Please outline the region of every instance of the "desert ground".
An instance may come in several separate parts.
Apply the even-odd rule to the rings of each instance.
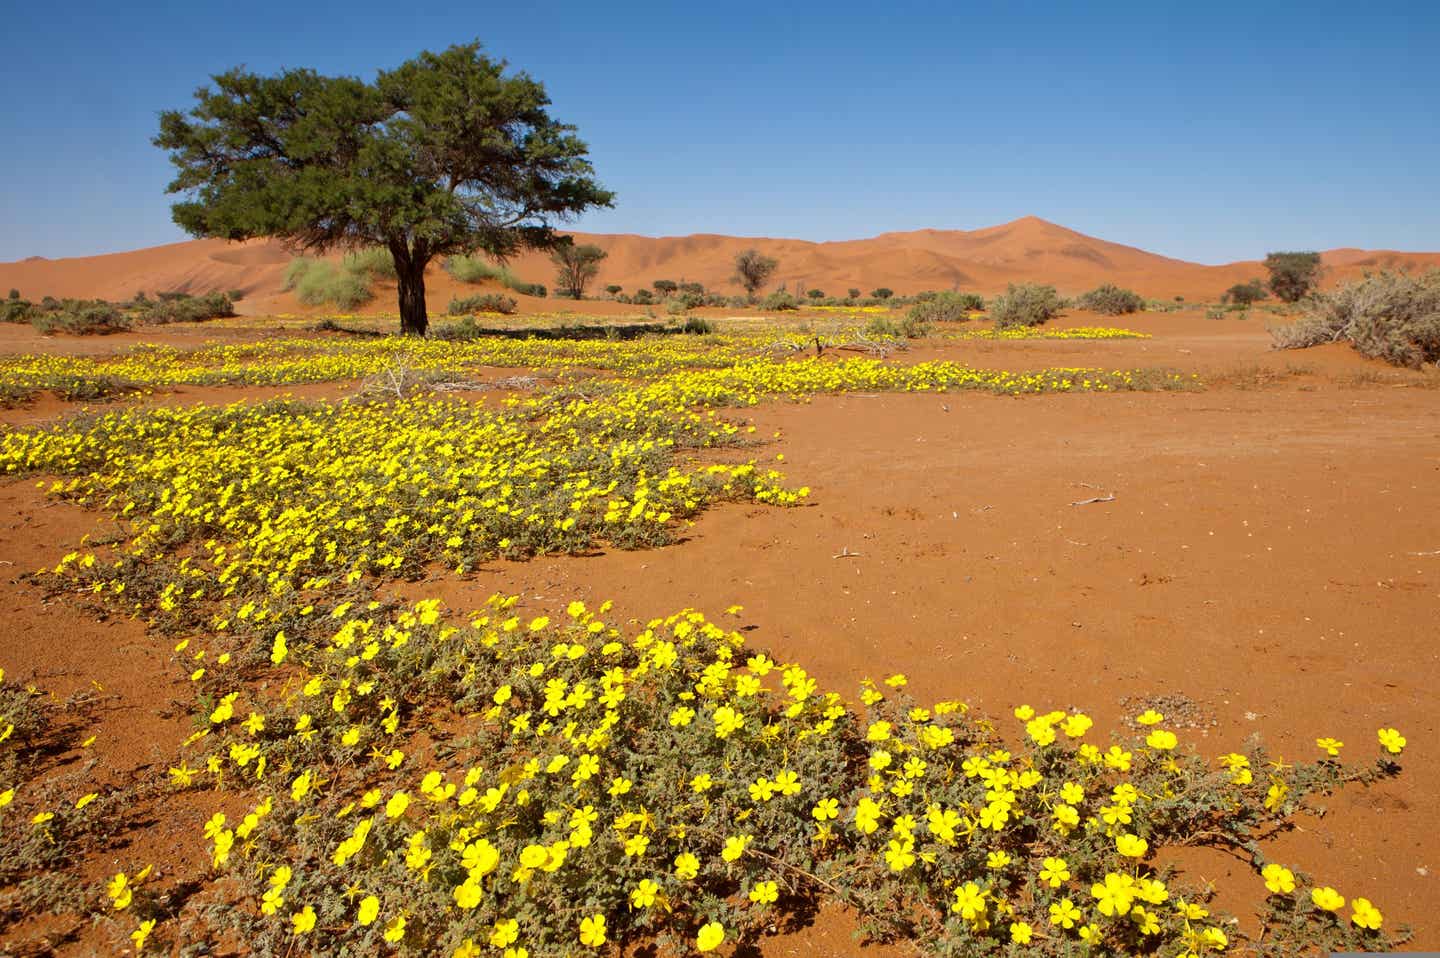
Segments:
[[[1317,760],[1317,737],[1343,740],[1346,760],[1368,764],[1378,728],[1398,727],[1409,740],[1398,777],[1320,797],[1263,845],[1266,856],[1381,907],[1388,929],[1414,928],[1408,947],[1440,949],[1440,766],[1433,757],[1440,730],[1440,372],[1394,369],[1339,346],[1274,351],[1265,325],[1286,319],[1257,310],[1214,319],[1196,305],[1111,319],[1071,310],[1045,328],[1125,327],[1144,338],[992,340],[937,333],[882,355],[887,367],[946,362],[1015,373],[1057,368],[1173,370],[1184,389],[1006,395],[983,391],[819,390],[800,399],[770,396],[716,414],[754,433],[756,444],[722,454],[776,469],[810,496],[786,508],[745,500],[706,505],[669,545],[628,549],[604,542],[566,554],[481,559],[461,574],[436,561],[374,584],[385,601],[440,599],[446,609],[477,610],[492,593],[517,596],[518,615],[562,617],[568,602],[615,603],[608,619],[628,629],[687,608],[728,622],[779,662],[801,662],[822,686],[855,701],[863,681],[903,672],[917,702],[960,699],[1018,741],[1025,731],[1008,717],[1017,706],[1085,711],[1107,735],[1155,708],[1183,743],[1209,757],[1244,750],[1255,735],[1281,764]],[[116,509],[52,494],[56,475],[40,469],[0,482],[0,662],[7,684],[33,686],[54,702],[85,696],[46,743],[31,779],[104,795],[164,779],[189,735],[206,724],[176,639],[203,641],[203,627],[161,630],[151,616],[30,574],[117,533]],[[1207,267],[1176,263],[1030,219],[951,237],[905,233],[856,243],[777,247],[785,276],[827,286],[994,289],[1036,275],[1077,289],[1103,276],[1152,296],[1200,301],[1258,273],[1258,264]],[[99,891],[113,874],[150,863],[156,942],[176,948],[207,907],[257,907],[235,878],[217,877],[202,827],[220,808],[237,821],[256,796],[239,786],[146,792],[67,867],[89,897],[54,914],[2,913],[0,953],[122,953],[133,925],[103,913]],[[27,262],[0,266],[0,282],[36,294],[124,297],[139,289],[251,287],[240,317],[94,337],[43,336],[27,325],[0,326],[0,354],[107,359],[149,344],[182,351],[290,339],[345,345],[347,335],[310,329],[310,314],[276,287],[286,257],[265,244],[194,243],[135,254],[103,276],[87,261]],[[114,410],[262,403],[283,396],[327,404],[358,395],[367,383],[359,376],[270,385],[169,385],[89,404],[43,394],[0,411],[0,438]],[[631,287],[663,274],[721,284],[736,241],[711,236],[661,241],[610,237],[615,282]],[[1201,846],[1164,852],[1186,880],[1214,891],[1212,904],[1253,932],[1266,889],[1245,857]],[[860,945],[852,911],[827,904],[757,940],[760,955],[883,955],[912,953],[904,943]],[[703,309],[719,332],[834,328],[844,317]],[[548,369],[497,363],[482,375],[503,387],[455,394],[489,409],[546,387]],[[514,323],[645,316],[619,303],[524,300]],[[1386,262],[1384,254],[1326,254],[1336,273]],[[248,951],[233,934],[215,939],[216,954]],[[454,292],[441,282],[430,291],[434,311]],[[712,461],[705,452],[680,450],[680,463]],[[30,819],[29,783],[15,802]],[[517,273],[540,276],[542,267],[521,260]],[[832,347],[817,362],[858,355]]]

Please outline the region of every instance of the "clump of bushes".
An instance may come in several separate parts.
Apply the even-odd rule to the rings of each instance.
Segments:
[[[197,297],[186,294],[172,295],[163,293],[158,301],[142,301],[138,295],[135,304],[139,311],[135,317],[139,322],[149,325],[161,325],[179,322],[201,322],[214,319],[234,316],[233,298],[230,293],[213,292]]]
[[[495,265],[478,256],[470,255],[454,255],[446,258],[443,263],[443,268],[458,281],[473,284],[489,280],[495,281],[518,294],[543,298],[547,295],[548,289],[542,284],[526,282],[515,276],[507,267]]]
[[[933,325],[930,321],[916,316],[913,308],[904,318],[898,321],[884,316],[874,316],[863,330],[867,336],[878,338],[907,339],[916,339],[924,337],[931,331]]]
[[[1328,294],[1315,294],[1307,301],[1300,319],[1290,325],[1270,329],[1276,348],[1302,348],[1329,342],[1349,341],[1360,354],[1398,365],[1418,368],[1427,363],[1440,363],[1440,270],[1432,270],[1420,275],[1383,271],[1347,284]]]
[[[918,301],[907,311],[906,323],[930,324],[936,322],[963,322],[969,320],[971,312],[983,309],[984,303],[982,298],[976,294],[955,292],[939,292]]]
[[[1233,285],[1222,294],[1221,304],[1236,304],[1242,306],[1248,306],[1254,303],[1267,298],[1269,294],[1261,280],[1253,279],[1248,282]]]
[[[715,333],[715,325],[710,321],[701,317],[693,316],[688,316],[681,328],[681,332],[685,334],[692,334],[699,335]]]
[[[397,272],[393,257],[389,250],[381,247],[371,247],[346,254],[342,259],[341,265],[344,270],[354,275],[367,276],[373,279],[386,279],[393,280],[397,278]]]
[[[34,307],[29,301],[21,298],[18,289],[11,289],[9,297],[5,300],[0,302],[0,322],[13,323],[21,323],[28,322]]]
[[[463,315],[479,313],[497,313],[507,315],[515,313],[518,304],[514,298],[495,293],[486,293],[460,298],[452,298],[446,311],[451,315]]]
[[[306,305],[333,304],[343,309],[353,309],[371,300],[374,295],[370,287],[372,279],[367,267],[358,262],[353,270],[343,260],[340,266],[330,262],[307,257],[296,257],[287,268],[284,280],[284,288],[295,292],[299,300]]]
[[[780,311],[795,310],[799,309],[799,303],[794,296],[784,290],[777,290],[766,297],[760,305],[763,310],[770,311]]]
[[[1009,284],[1006,293],[994,299],[989,310],[998,329],[1040,325],[1057,315],[1063,307],[1064,303],[1053,286],[1037,284]]]
[[[66,299],[57,303],[55,307],[35,309],[29,316],[30,323],[41,333],[49,335],[57,333],[76,335],[104,335],[130,330],[131,323],[116,305],[99,300],[80,300]]]
[[[1110,284],[1104,284],[1081,295],[1076,301],[1077,308],[1110,316],[1115,316],[1139,312],[1145,308],[1146,302],[1141,296],[1133,291]]]

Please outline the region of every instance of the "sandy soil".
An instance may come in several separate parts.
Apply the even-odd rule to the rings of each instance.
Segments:
[[[1350,761],[1369,761],[1379,725],[1397,725],[1411,740],[1399,782],[1336,794],[1325,817],[1307,820],[1272,846],[1281,859],[1382,905],[1389,924],[1414,924],[1417,947],[1440,948],[1440,791],[1437,617],[1440,601],[1440,376],[1390,370],[1341,349],[1272,353],[1260,321],[1211,321],[1190,312],[1126,318],[1155,339],[1101,342],[938,342],[912,353],[1018,370],[1046,365],[1171,366],[1204,374],[1213,384],[1201,391],[1010,398],[976,394],[820,397],[807,404],[774,403],[745,413],[772,441],[755,451],[813,489],[812,504],[790,510],[728,505],[703,515],[680,544],[660,550],[490,563],[465,580],[447,576],[395,588],[470,609],[495,590],[519,593],[532,609],[613,598],[622,614],[643,619],[692,605],[713,615],[738,602],[753,640],[809,667],[824,682],[850,691],[861,678],[904,671],[920,699],[956,697],[1001,715],[1017,704],[1086,708],[1103,729],[1151,703],[1184,720],[1182,737],[1215,754],[1258,734],[1285,759],[1312,758],[1317,735],[1342,738]],[[114,777],[148,775],[186,729],[167,704],[186,695],[168,679],[167,651],[128,620],[103,620],[68,602],[48,602],[13,575],[53,561],[95,525],[94,515],[44,501],[29,481],[0,485],[0,580],[0,666],[64,694],[98,680],[113,697],[94,748]],[[825,912],[810,928],[773,940],[764,954],[891,954],[896,950],[854,948],[847,915]],[[1241,862],[1204,852],[1183,859],[1194,875],[1217,882],[1222,902],[1243,915],[1256,901],[1259,881]],[[164,832],[135,838],[172,851],[176,881],[195,866],[193,849]],[[178,809],[172,834],[192,836],[208,810]],[[170,401],[218,400],[195,390]]]

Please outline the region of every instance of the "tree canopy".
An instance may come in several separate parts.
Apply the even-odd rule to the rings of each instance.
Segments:
[[[485,56],[476,42],[435,53],[424,52],[368,83],[353,77],[327,77],[305,68],[263,77],[238,68],[212,77],[214,87],[201,87],[189,112],[163,111],[155,145],[167,150],[179,172],[167,190],[187,197],[172,206],[175,222],[193,235],[234,240],[274,236],[310,252],[378,245],[390,250],[396,266],[402,332],[425,333],[424,270],[432,257],[480,251],[503,260],[526,248],[553,248],[559,240],[553,228],[590,207],[613,205],[613,195],[595,180],[586,145],[571,126],[552,119],[545,87],[524,72],[506,73],[508,63]]]
[[[735,275],[733,279],[741,285],[752,299],[778,267],[778,259],[764,256],[756,248],[749,248],[737,254],[734,260]]]
[[[1318,286],[1321,274],[1321,255],[1317,252],[1270,252],[1263,263],[1269,274],[1269,288],[1281,300],[1288,303],[1297,302]]]
[[[583,298],[585,289],[598,273],[600,262],[608,256],[607,252],[598,246],[589,244],[577,245],[572,242],[561,242],[553,250],[551,256],[557,270],[557,295],[568,295],[577,300]]]

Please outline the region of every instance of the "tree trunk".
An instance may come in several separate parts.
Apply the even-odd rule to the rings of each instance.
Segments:
[[[394,242],[389,245],[396,266],[401,335],[425,336],[428,326],[428,319],[425,300],[424,275],[428,257],[422,249],[411,250],[404,242]]]

